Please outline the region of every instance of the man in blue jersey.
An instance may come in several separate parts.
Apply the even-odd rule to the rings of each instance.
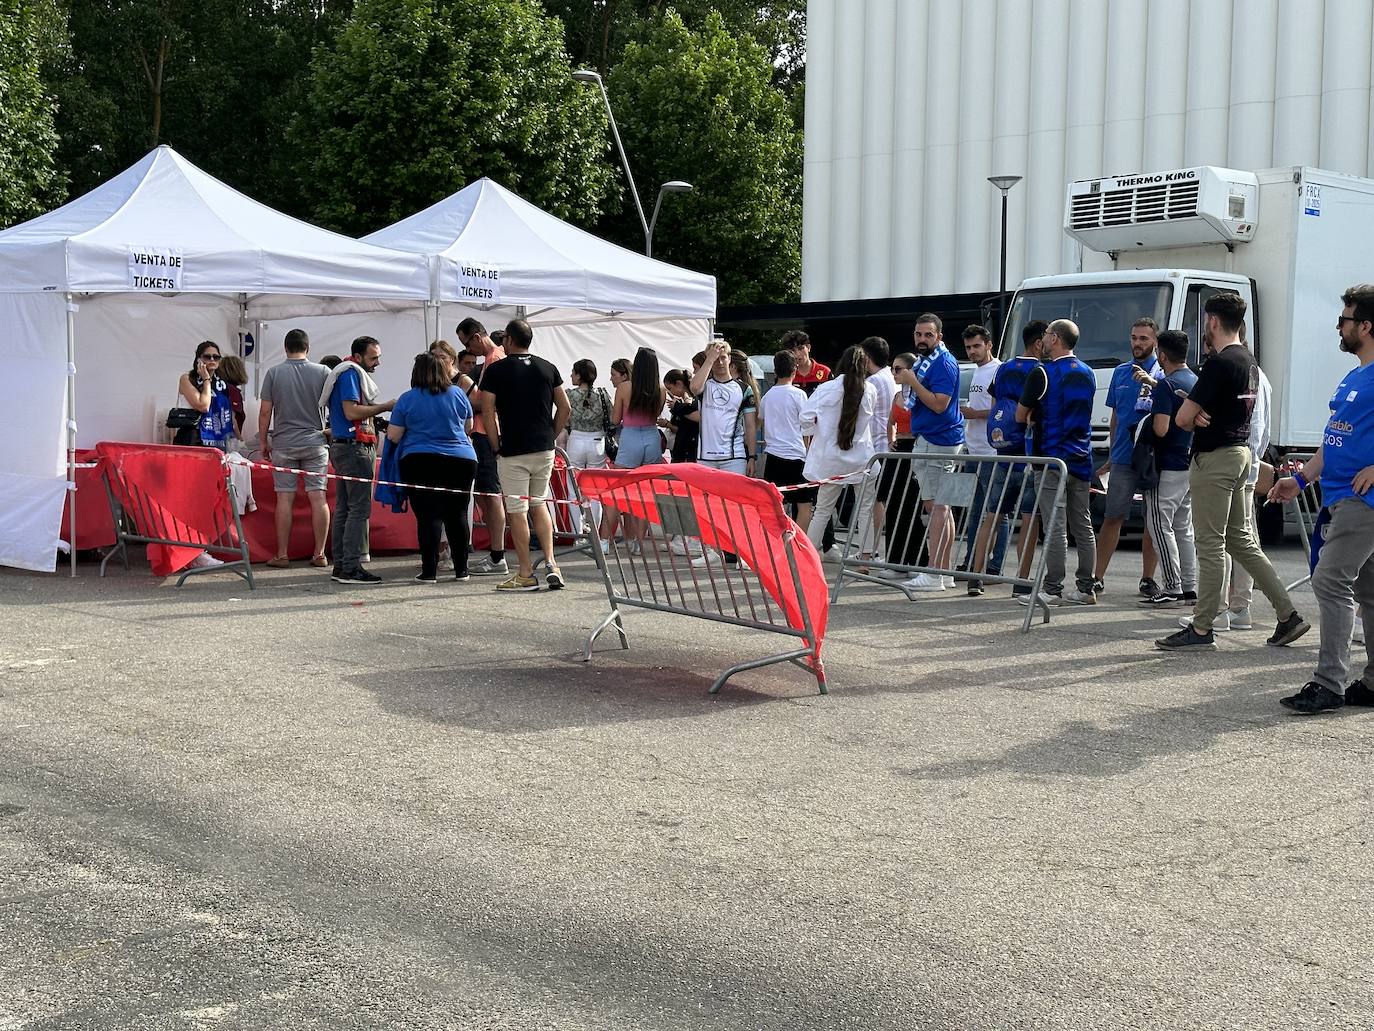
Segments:
[[[1092,368],[1073,355],[1080,334],[1075,323],[1062,319],[1051,322],[1043,337],[1044,364],[1028,376],[1016,416],[1018,422],[1033,426],[1033,454],[1063,460],[1068,472],[1059,506],[1054,504],[1061,477],[1058,469],[1046,469],[1041,479],[1038,504],[1043,519],[1047,520],[1046,542],[1047,554],[1044,589],[1038,599],[1042,604],[1095,605],[1094,577],[1096,546],[1089,504],[1089,487],[1093,472],[1091,449],[1091,417],[1097,382]],[[1067,551],[1067,527],[1072,524],[1078,557],[1075,589],[1064,591]],[[1018,599],[1029,604],[1032,598]]]
[[[396,399],[377,403],[377,387],[371,376],[380,365],[381,347],[376,338],[361,336],[353,341],[350,355],[331,372],[322,389],[321,404],[327,408],[330,431],[330,461],[336,473],[353,479],[337,481],[336,488],[333,541],[333,582],[367,585],[381,583],[381,578],[363,568],[362,557],[367,550],[368,530],[372,500],[372,479],[375,474],[377,434],[374,418],[392,410]]]
[[[927,539],[927,565],[939,569],[952,569],[954,530],[950,507],[947,503],[936,503],[943,485],[956,468],[953,457],[961,452],[964,441],[964,421],[959,405],[959,368],[957,360],[942,344],[942,320],[936,315],[927,312],[917,318],[912,334],[919,363],[895,382],[910,388],[906,404],[911,414],[911,432],[915,440],[913,454],[940,457],[913,464],[913,472],[920,484],[919,496],[929,520]],[[922,573],[902,583],[904,587],[912,591],[941,592],[954,586],[952,576]]]
[[[1109,432],[1110,454],[1108,464],[1097,473],[1106,475],[1107,490],[1102,524],[1099,532],[1095,578],[1097,590],[1101,592],[1107,569],[1117,547],[1122,526],[1129,515],[1135,494],[1144,490],[1132,465],[1137,427],[1151,412],[1154,387],[1163,374],[1157,359],[1158,325],[1152,317],[1137,318],[1130,330],[1131,360],[1116,366],[1105,401],[1111,412]],[[1156,558],[1153,538],[1148,531],[1142,538],[1142,574],[1139,586],[1140,595],[1148,598],[1160,592],[1153,575]]]
[[[1034,542],[1030,527],[1035,498],[1034,476],[1028,475],[1024,465],[999,464],[994,468],[987,492],[987,508],[992,518],[984,518],[979,527],[970,570],[1001,573],[1012,516],[1019,511],[1023,517],[1018,552],[1027,557]],[[1022,329],[1023,353],[998,367],[991,386],[992,405],[987,417],[986,437],[995,452],[1002,455],[1025,455],[1027,450],[1026,426],[1016,421],[1016,410],[1029,375],[1041,365],[1043,335],[1048,325],[1042,320],[1032,320]],[[969,595],[983,594],[982,584],[970,578]],[[1029,591],[1015,586],[1014,593],[1025,594]]]
[[[1355,356],[1360,364],[1340,381],[1329,403],[1330,413],[1322,445],[1300,473],[1279,480],[1269,494],[1270,501],[1294,500],[1310,480],[1318,480],[1330,519],[1311,583],[1318,602],[1321,628],[1318,663],[1312,678],[1297,694],[1281,699],[1283,705],[1299,713],[1311,714],[1348,705],[1374,706],[1374,546],[1374,285],[1365,284],[1349,288],[1342,296],[1344,309],[1337,322],[1341,350]],[[1346,686],[1350,663],[1350,643],[1357,610],[1363,626],[1367,662],[1362,677]]]

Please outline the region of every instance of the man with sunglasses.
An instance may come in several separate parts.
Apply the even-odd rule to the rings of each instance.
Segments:
[[[1280,479],[1268,494],[1271,501],[1291,501],[1313,481],[1319,481],[1329,521],[1311,582],[1321,618],[1319,659],[1313,677],[1297,694],[1280,699],[1283,705],[1303,715],[1350,706],[1374,706],[1374,540],[1374,285],[1364,284],[1349,288],[1342,296],[1344,309],[1337,322],[1341,350],[1356,357],[1359,364],[1340,381],[1329,403],[1330,415],[1320,448],[1299,473]],[[1351,638],[1357,615],[1365,633],[1366,664],[1362,677],[1347,685]]]

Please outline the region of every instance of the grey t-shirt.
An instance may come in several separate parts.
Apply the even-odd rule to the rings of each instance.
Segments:
[[[324,366],[304,359],[292,358],[268,370],[262,381],[260,399],[273,404],[270,436],[271,446],[278,450],[291,450],[325,446],[319,399],[330,371]]]

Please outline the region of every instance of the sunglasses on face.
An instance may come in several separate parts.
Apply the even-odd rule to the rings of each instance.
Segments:
[[[221,356],[217,354],[203,354],[201,357],[203,361],[212,362],[216,362],[220,360]]]

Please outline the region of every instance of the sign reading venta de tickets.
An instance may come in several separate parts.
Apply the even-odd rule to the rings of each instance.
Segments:
[[[498,304],[501,300],[500,272],[496,268],[464,264],[460,264],[457,269],[458,301],[475,304]]]
[[[183,262],[181,249],[146,247],[130,244],[128,248],[128,284],[130,289],[165,292],[180,291],[182,282]]]

